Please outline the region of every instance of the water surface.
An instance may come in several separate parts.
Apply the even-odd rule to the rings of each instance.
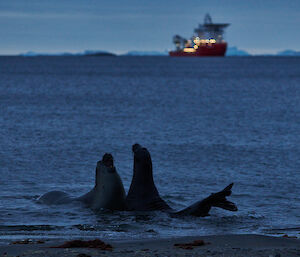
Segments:
[[[300,236],[300,180],[299,175],[300,157],[300,58],[267,57],[219,58],[120,57],[0,57],[0,187],[0,237],[2,241],[23,238],[66,238],[99,237],[117,239],[184,236],[189,235],[236,233],[287,234]],[[150,213],[146,215],[136,215],[124,212],[96,213],[77,204],[58,206],[39,205],[36,200],[41,194],[53,190],[62,190],[74,196],[80,196],[93,188],[96,163],[106,151],[112,153],[115,159],[115,164],[127,191],[131,182],[133,161],[131,145],[137,142],[146,146],[152,155],[155,182],[162,197],[175,209],[180,209],[234,182],[232,200],[238,205],[239,211],[235,213],[213,208],[210,217],[201,218],[187,217],[180,219],[171,218],[165,213]]]

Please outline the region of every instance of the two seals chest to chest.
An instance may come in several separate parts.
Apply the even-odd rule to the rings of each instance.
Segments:
[[[96,211],[102,209],[118,210],[137,211],[157,211],[155,210],[165,211],[175,216],[189,215],[198,216],[207,216],[212,207],[217,207],[232,211],[237,211],[236,205],[225,198],[231,194],[233,183],[229,185],[220,192],[212,194],[206,198],[198,201],[184,209],[179,211],[174,211],[160,196],[153,179],[152,162],[150,154],[147,149],[142,147],[138,144],[134,144],[132,148],[134,155],[133,178],[126,198],[124,187],[122,181],[113,164],[113,158],[111,154],[105,154],[102,159],[97,164],[95,186],[90,192],[78,198],[70,198],[66,193],[58,191],[53,191],[46,194],[40,198],[40,201],[49,204],[55,204],[66,203],[72,201],[81,201],[89,207]]]

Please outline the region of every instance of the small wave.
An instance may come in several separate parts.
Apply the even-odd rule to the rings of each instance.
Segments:
[[[278,228],[264,229],[263,231],[272,233],[273,232],[289,232],[287,231],[295,232],[293,231],[297,232],[299,231],[300,233],[300,227],[288,227],[284,228]]]
[[[0,225],[0,231],[6,231],[4,232],[11,231],[48,231],[64,229],[66,227],[62,226],[46,225]]]
[[[19,199],[34,200],[38,198],[40,196],[36,195],[5,195],[1,196],[1,199],[4,200],[8,200],[12,199],[14,200]]]

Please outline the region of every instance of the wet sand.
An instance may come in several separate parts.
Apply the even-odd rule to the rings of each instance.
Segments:
[[[42,244],[35,243],[33,244],[13,244],[0,246],[0,256],[44,256],[48,257],[61,256],[76,256],[80,257],[95,256],[207,256],[222,256],[226,257],[239,256],[247,257],[254,256],[258,256],[289,257],[300,256],[300,239],[254,235],[222,235],[210,236],[186,237],[167,239],[140,240],[130,241],[119,241],[100,239],[114,247],[112,251],[96,249],[80,248],[69,248],[65,249],[59,248],[49,248],[53,246],[63,245],[64,241],[52,241],[48,240]],[[183,249],[173,244],[191,243],[196,240],[203,240],[206,245],[194,246]]]

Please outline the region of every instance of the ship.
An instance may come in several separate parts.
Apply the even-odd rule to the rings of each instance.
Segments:
[[[224,56],[226,52],[227,48],[227,43],[223,37],[225,28],[231,24],[225,23],[213,23],[210,15],[207,13],[204,19],[204,23],[199,25],[194,31],[194,35],[188,40],[176,34],[173,38],[173,42],[176,48],[174,51],[170,51],[169,54],[171,56],[189,56],[193,57],[210,56]]]

